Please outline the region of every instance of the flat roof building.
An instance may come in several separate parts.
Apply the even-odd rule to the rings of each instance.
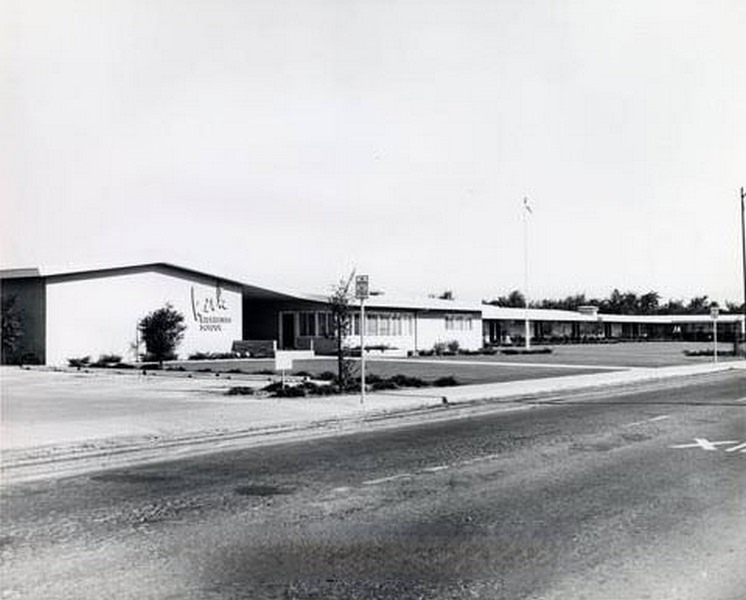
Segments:
[[[117,355],[126,361],[138,361],[145,352],[138,333],[138,324],[147,314],[169,303],[185,317],[186,331],[177,351],[182,359],[196,353],[230,353],[236,341],[261,341],[273,348],[305,350],[320,354],[333,353],[335,339],[328,296],[277,290],[163,262],[143,264],[73,271],[42,269],[13,269],[0,271],[0,292],[4,302],[14,301],[22,333],[15,349],[3,353],[3,362],[65,364],[69,359],[89,356],[95,361],[101,354]],[[478,350],[485,345],[518,342],[524,334],[524,319],[530,320],[532,339],[539,342],[585,341],[603,339],[706,339],[713,323],[709,315],[608,315],[586,307],[579,311],[513,308],[433,298],[418,299],[374,296],[366,301],[365,323],[361,323],[359,308],[353,304],[351,330],[346,345],[359,352],[361,330],[365,336],[366,350],[398,354],[414,354],[445,345],[463,350]],[[720,315],[718,322],[725,340],[743,326],[743,315]]]

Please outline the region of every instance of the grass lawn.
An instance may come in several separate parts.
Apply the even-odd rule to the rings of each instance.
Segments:
[[[695,350],[712,349],[712,343],[694,342],[622,342],[614,344],[594,344],[554,345],[552,354],[518,355],[505,355],[462,357],[462,359],[491,361],[519,364],[523,363],[560,364],[592,366],[627,367],[656,367],[695,364],[712,361],[712,357],[688,357],[683,354],[683,350]],[[730,352],[733,348],[732,344],[719,344],[719,352]]]
[[[460,384],[478,384],[583,374],[601,372],[601,369],[580,367],[571,369],[548,366],[509,365],[498,364],[493,360],[475,361],[471,364],[462,364],[455,362],[440,361],[411,359],[403,360],[390,359],[382,360],[371,359],[366,362],[366,373],[386,377],[399,374],[420,378],[429,382],[448,375],[455,377]],[[192,371],[202,371],[208,369],[215,372],[225,372],[238,369],[244,373],[264,373],[273,369],[273,361],[269,360],[201,361],[182,365],[186,369]],[[336,373],[336,360],[329,358],[315,358],[317,359],[295,361],[292,369],[288,374],[306,373],[316,377],[325,372]],[[470,362],[471,357],[455,357],[461,360]],[[355,359],[354,364],[359,366],[359,361]]]
[[[711,361],[712,357],[688,357],[683,354],[683,350],[696,350],[712,348],[712,344],[676,342],[644,342],[636,343],[565,345],[554,346],[552,354],[475,356],[425,357],[404,360],[388,359],[384,360],[368,359],[366,372],[385,377],[398,374],[418,377],[430,381],[452,374],[461,384],[487,383],[583,374],[598,372],[609,368],[654,367],[694,364]],[[237,369],[245,373],[271,372],[275,366],[272,360],[248,360],[225,360],[197,361],[177,364],[190,371],[208,370],[225,372]],[[306,372],[316,377],[325,371],[336,372],[336,362],[332,357],[295,361],[292,373]],[[721,351],[731,350],[732,345],[721,345]],[[574,364],[578,368],[566,368]]]

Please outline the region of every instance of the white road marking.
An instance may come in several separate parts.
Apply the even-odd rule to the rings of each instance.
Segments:
[[[732,447],[725,450],[727,452],[735,452],[739,451],[743,453],[746,453],[746,442],[744,442]]]
[[[494,459],[501,457],[499,454],[490,454],[485,456],[477,457],[472,459],[468,459],[460,462],[459,465],[468,465],[480,462],[488,461]]]
[[[450,465],[439,465],[437,466],[424,468],[422,471],[427,472],[436,472],[448,469],[450,468]]]
[[[746,397],[744,397],[734,400],[734,401],[738,403],[746,403]]]
[[[659,421],[668,419],[671,417],[668,415],[661,415],[653,418],[647,419],[626,424],[625,427],[630,427]]]
[[[373,480],[364,481],[362,485],[376,485],[397,480],[408,478],[412,478],[414,475],[410,473],[404,473]]]
[[[674,445],[669,447],[674,449],[695,448],[700,448],[709,451],[718,451],[717,446],[724,445],[737,444],[738,441],[729,440],[727,441],[710,441],[704,438],[694,438],[695,442],[696,443]]]

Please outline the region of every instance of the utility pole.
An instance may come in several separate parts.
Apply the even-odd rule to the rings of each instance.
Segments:
[[[524,254],[524,327],[525,347],[526,351],[530,349],[530,339],[529,304],[528,277],[528,263],[529,265],[528,250],[529,246],[528,241],[528,223],[529,215],[533,214],[529,203],[528,198],[524,196],[523,201]]]
[[[744,320],[741,325],[741,330],[742,350],[746,350],[746,220],[746,195],[744,187],[740,187],[741,213],[742,252],[743,286],[744,284],[744,297],[743,312]],[[746,352],[744,354],[746,358]]]

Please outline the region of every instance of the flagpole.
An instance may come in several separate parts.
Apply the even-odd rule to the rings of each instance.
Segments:
[[[528,307],[529,303],[528,276],[528,216],[531,211],[528,202],[528,198],[524,196],[523,203],[524,246],[524,327],[525,347],[526,351],[530,349],[530,328]]]

